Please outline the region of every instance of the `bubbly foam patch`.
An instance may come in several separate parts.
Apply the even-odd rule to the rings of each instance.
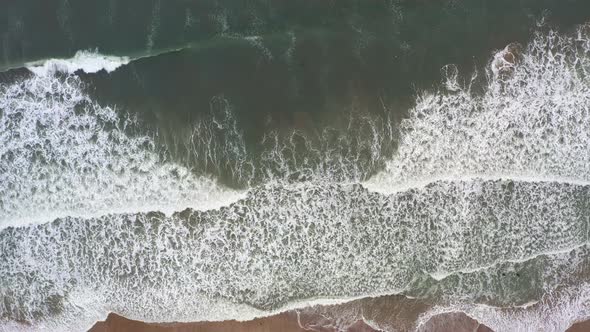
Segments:
[[[570,326],[577,322],[587,320],[590,316],[590,285],[586,282],[556,293],[549,293],[543,296],[543,300],[525,307],[509,308],[500,308],[483,305],[461,305],[446,307],[436,307],[420,317],[418,326],[423,326],[430,319],[438,315],[453,312],[462,312],[495,331],[535,331],[558,332],[566,331]]]
[[[125,56],[121,57],[105,55],[90,51],[78,51],[73,58],[67,59],[51,59],[27,64],[27,67],[30,71],[39,76],[48,76],[56,73],[73,74],[80,70],[86,73],[96,73],[102,70],[109,72],[111,72],[122,66],[127,64],[130,62],[130,58]]]
[[[386,170],[367,183],[372,189],[387,192],[394,191],[417,182],[426,182],[442,178],[462,178],[466,176],[505,177],[533,177],[539,180],[590,181],[590,80],[587,75],[590,68],[590,37],[583,27],[576,36],[568,37],[552,32],[545,36],[538,35],[523,53],[513,57],[509,54],[517,51],[513,46],[497,54],[491,64],[488,83],[483,94],[476,93],[470,84],[460,84],[456,68],[449,66],[444,69],[446,91],[421,94],[408,119],[402,121],[400,146],[396,155],[388,164]]]
[[[410,111],[410,117],[402,122],[400,147],[384,171],[365,183],[372,190],[385,193],[402,192],[408,188],[420,188],[439,181],[477,181],[507,178],[531,184],[552,183],[577,184],[587,192],[590,178],[590,81],[588,74],[590,67],[590,39],[586,27],[581,27],[575,36],[561,36],[554,32],[537,36],[524,51],[517,45],[510,45],[493,57],[487,75],[488,80],[483,93],[477,92],[473,84],[475,77],[467,84],[460,83],[457,69],[451,65],[443,68],[445,91],[425,93],[418,98],[416,107]],[[586,245],[588,237],[588,226],[570,224],[573,232],[579,234],[578,240],[570,238],[546,251],[537,251],[536,256],[516,260],[504,259],[492,265],[468,268],[466,262],[461,262],[454,273],[436,272],[430,275],[440,282],[412,294],[431,298],[455,290],[449,306],[442,306],[425,316],[422,323],[439,313],[461,311],[496,331],[565,331],[573,322],[589,317],[588,284],[588,249]],[[500,292],[511,299],[524,298],[518,287],[522,290],[536,287],[537,298],[542,294],[553,294],[557,286],[563,296],[545,295],[543,302],[530,309],[503,309],[474,302],[506,306],[516,305],[495,300]],[[539,215],[528,214],[517,222],[517,226],[527,230],[542,215],[547,218],[550,210],[561,209],[562,198],[553,200],[544,195],[537,196],[526,190],[537,197],[519,208],[527,212],[532,205],[542,207]],[[514,250],[525,250],[530,245],[507,225],[506,232],[484,228],[503,246],[510,244]],[[552,223],[538,233],[538,242],[548,243],[560,235],[553,225],[565,225],[563,217],[552,218]],[[461,217],[468,224],[460,228],[467,237],[459,239],[448,237],[460,252],[473,236],[467,225],[474,219]],[[499,250],[492,244],[482,244],[482,250],[472,250],[471,255],[479,258],[484,252]],[[444,209],[472,213],[455,204],[449,204]],[[497,220],[503,223],[513,218],[500,214]],[[590,206],[584,198],[578,204],[586,209]],[[496,280],[503,280],[503,285],[496,284]],[[442,249],[454,255],[454,250]]]
[[[51,76],[36,76],[10,85],[0,86],[0,141],[7,144],[0,144],[0,228],[13,225],[50,221],[58,217],[73,216],[97,216],[101,214],[158,210],[168,214],[189,207],[200,209],[217,207],[237,199],[240,194],[219,187],[213,179],[194,176],[189,169],[163,160],[152,138],[139,133],[139,125],[133,117],[119,115],[114,108],[100,106],[92,101],[83,93],[79,79],[73,76],[61,79]]]
[[[589,187],[555,183],[534,183],[503,181],[465,182],[437,182],[426,187],[388,196],[370,192],[358,185],[310,184],[264,186],[251,190],[246,198],[227,207],[206,211],[187,210],[168,217],[160,213],[111,215],[87,220],[68,218],[41,225],[5,229],[0,232],[0,248],[4,258],[0,262],[0,309],[4,316],[27,321],[59,320],[62,313],[79,306],[80,294],[92,294],[92,305],[136,319],[151,321],[182,321],[249,318],[231,306],[213,311],[210,305],[218,302],[246,304],[265,312],[272,312],[300,299],[348,297],[399,292],[443,301],[456,300],[471,302],[481,300],[506,305],[520,304],[538,299],[538,294],[559,284],[564,279],[545,276],[547,262],[553,262],[546,253],[587,243]],[[431,277],[438,274],[449,275],[440,281]],[[563,266],[573,265],[570,260],[561,262]]]
[[[211,179],[196,176],[188,169],[162,159],[152,139],[140,133],[136,122],[86,98],[76,77],[39,76],[3,88],[0,98],[0,140],[15,143],[0,146],[0,204],[3,225],[64,217],[49,223],[0,229],[0,315],[10,327],[17,321],[32,322],[31,329],[43,326],[69,327],[95,319],[98,312],[114,311],[131,318],[149,321],[181,321],[252,318],[309,298],[345,298],[398,292],[444,304],[484,303],[500,306],[514,306],[540,300],[545,293],[587,281],[590,198],[588,150],[590,92],[585,74],[588,67],[590,43],[583,33],[573,39],[552,34],[534,40],[518,61],[490,75],[490,82],[481,96],[460,84],[452,67],[447,67],[447,92],[422,96],[402,128],[402,142],[395,158],[389,162],[385,171],[367,183],[375,193],[356,183],[383,157],[381,147],[388,136],[363,126],[352,136],[333,135],[328,129],[318,137],[318,146],[297,131],[283,140],[277,135],[267,135],[259,163],[253,165],[252,175],[237,175],[267,179],[229,206],[218,207],[239,195],[218,187]],[[201,161],[223,169],[227,155],[236,154],[238,161],[226,167],[239,169],[250,162],[239,137],[219,143],[220,155],[211,154],[207,134],[238,133],[223,116],[196,128],[188,145]],[[177,211],[194,207],[174,214],[136,212],[152,210]],[[472,316],[487,325],[488,316]]]

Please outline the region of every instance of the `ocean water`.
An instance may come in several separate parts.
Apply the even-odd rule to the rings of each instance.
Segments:
[[[71,0],[0,3],[0,331],[84,331],[111,312],[150,322],[249,319],[309,305],[342,303],[374,296],[393,295],[425,302],[431,306],[406,325],[419,330],[436,314],[461,311],[496,331],[563,331],[574,322],[590,318],[590,26],[590,6],[582,1],[270,1],[153,1],[115,0],[91,3]],[[396,329],[373,320],[372,325],[387,330]]]

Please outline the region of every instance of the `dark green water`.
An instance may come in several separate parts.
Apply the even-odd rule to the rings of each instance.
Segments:
[[[128,111],[141,113],[141,119],[157,127],[161,137],[168,141],[184,140],[174,136],[191,130],[193,124],[210,113],[212,99],[222,98],[230,104],[250,150],[256,150],[263,136],[272,130],[288,131],[293,128],[320,131],[327,126],[344,127],[348,124],[343,115],[353,110],[382,116],[385,108],[394,120],[399,121],[414,101],[414,96],[422,90],[435,88],[440,83],[440,67],[450,63],[457,64],[465,75],[486,66],[492,52],[516,40],[525,44],[545,16],[548,25],[569,29],[584,21],[590,9],[584,1],[572,1],[567,6],[559,1],[347,1],[311,3],[307,1],[155,1],[151,2],[111,1],[99,5],[72,1],[43,2],[43,10],[23,1],[1,15],[7,15],[3,46],[4,66],[19,66],[26,62],[56,57],[72,57],[77,50],[97,50],[102,53],[141,59],[112,73],[83,75],[91,93],[103,104],[116,105]]]
[[[177,0],[169,1],[111,0],[102,2],[50,0],[46,1],[12,1],[4,3],[1,15],[3,66],[18,65],[24,62],[52,57],[72,57],[77,50],[98,48],[104,54],[140,56],[164,50],[183,48],[192,43],[201,44],[221,35],[242,36],[285,34],[290,31],[316,31],[320,33],[367,34],[382,40],[397,41],[397,49],[404,41],[419,54],[429,54],[420,51],[438,50],[441,56],[448,54],[459,55],[443,45],[455,44],[458,49],[480,50],[481,46],[491,42],[501,43],[508,36],[521,36],[529,30],[531,22],[546,14],[558,23],[571,24],[586,19],[587,5],[584,1],[569,0],[565,2],[548,0],[538,1],[485,1],[356,1],[352,0],[313,2],[300,0],[292,1],[253,0],[245,1],[195,1]],[[430,68],[438,69],[433,62]]]
[[[0,68],[20,67],[29,62],[53,58],[71,58],[78,50],[96,50],[103,54],[143,58],[111,74],[89,75],[90,89],[102,102],[115,104],[160,120],[177,119],[183,123],[194,120],[196,113],[208,112],[211,98],[222,95],[232,103],[241,122],[259,132],[258,124],[268,115],[283,126],[294,126],[296,113],[308,113],[314,123],[320,120],[330,123],[336,114],[355,106],[375,113],[388,106],[401,116],[418,91],[433,88],[440,81],[440,67],[450,63],[457,64],[467,76],[475,68],[485,66],[492,52],[514,41],[526,43],[542,18],[550,25],[567,29],[584,22],[590,14],[590,6],[584,1],[483,1],[323,1],[319,2],[255,0],[247,1],[122,1],[112,0],[100,2],[53,0],[49,1],[13,1],[5,3],[0,14]],[[247,37],[261,37],[254,43]]]
[[[590,21],[590,2],[581,0],[357,0],[322,1],[300,0],[104,0],[0,0],[0,330],[83,330],[110,310],[141,320],[163,321],[247,319],[315,298],[344,299],[386,294],[409,295],[446,310],[460,310],[498,330],[543,329],[558,331],[575,319],[586,319],[588,292],[588,216],[590,209],[590,79],[590,32],[583,24]],[[80,56],[82,50],[90,57],[83,61],[102,63],[99,54],[118,57],[114,70],[85,70],[89,62],[42,72],[37,66]],[[530,313],[537,325],[522,317],[511,316],[493,306],[514,307],[533,301],[550,304]],[[512,42],[522,45],[513,54],[497,53]]]

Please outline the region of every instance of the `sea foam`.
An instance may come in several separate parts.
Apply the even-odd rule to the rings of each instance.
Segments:
[[[576,36],[563,36],[554,32],[537,36],[522,53],[514,57],[515,64],[505,61],[508,50],[501,50],[491,61],[484,93],[477,92],[472,82],[461,83],[456,67],[448,66],[443,70],[445,91],[423,93],[418,97],[416,106],[410,111],[410,116],[401,123],[401,140],[399,149],[384,171],[365,184],[372,189],[383,192],[392,192],[416,182],[423,182],[428,179],[477,177],[516,178],[534,177],[540,180],[581,181],[587,183],[590,179],[590,148],[590,82],[587,74],[590,69],[590,40],[584,26]]]
[[[45,76],[52,75],[56,73],[73,74],[78,71],[81,71],[87,73],[96,73],[102,70],[107,72],[111,72],[124,65],[128,64],[132,60],[128,57],[124,56],[120,56],[103,55],[95,51],[78,51],[73,58],[65,59],[49,59],[26,64],[26,66],[30,71],[39,76]]]
[[[268,186],[251,189],[246,198],[221,209],[204,211],[188,210],[168,216],[158,213],[118,214],[89,219],[67,218],[40,225],[0,230],[0,248],[4,257],[0,261],[1,295],[5,300],[0,307],[5,316],[36,322],[63,320],[62,314],[80,307],[78,294],[92,293],[92,305],[145,321],[184,321],[222,319],[245,319],[242,311],[230,306],[212,312],[210,308],[218,301],[248,305],[266,313],[276,312],[291,302],[312,298],[343,298],[399,293],[441,301],[473,302],[484,297],[496,304],[517,305],[536,300],[537,294],[564,284],[579,266],[588,266],[586,251],[588,222],[584,203],[590,195],[587,187],[552,183],[541,184],[505,181],[435,183],[425,188],[388,196],[370,192],[358,185],[346,186],[332,184]],[[438,281],[430,275],[448,275]],[[579,249],[566,250],[576,243]]]
[[[0,145],[0,227],[51,221],[55,218],[69,216],[96,216],[113,213],[148,211],[159,211],[169,213],[189,207],[208,209],[226,204],[240,197],[239,193],[219,186],[213,178],[195,175],[187,168],[164,160],[153,137],[141,133],[140,126],[136,118],[130,115],[121,114],[116,109],[96,104],[84,93],[81,81],[75,76],[60,78],[50,75],[24,79],[12,84],[0,86],[0,141],[9,143]]]
[[[586,71],[590,66],[590,42],[582,30],[578,36],[566,37],[553,33],[535,38],[506,75],[490,75],[489,83],[481,94],[460,83],[454,67],[446,67],[446,91],[422,95],[402,127],[402,140],[398,152],[382,173],[362,185],[345,183],[324,177],[292,182],[276,179],[249,189],[240,199],[212,208],[199,208],[197,203],[228,196],[228,191],[178,165],[160,159],[152,139],[139,133],[132,117],[121,117],[112,109],[95,104],[81,92],[78,79],[39,76],[2,88],[0,131],[2,140],[15,142],[1,150],[2,210],[5,221],[32,218],[31,211],[63,211],[63,217],[49,223],[0,229],[0,296],[0,316],[8,317],[7,330],[14,321],[31,321],[30,330],[42,326],[65,326],[95,319],[98,312],[115,311],[131,318],[152,321],[177,321],[246,318],[272,312],[309,298],[347,298],[396,292],[441,303],[446,308],[481,302],[501,306],[516,306],[540,300],[541,294],[584,282],[588,261],[590,179],[588,150],[590,91]],[[172,214],[138,213],[144,205],[160,210],[180,210],[197,204],[197,208]],[[559,320],[568,320],[568,309],[583,315],[587,308],[585,300],[563,310]],[[506,326],[485,315],[476,315],[464,306],[464,311],[489,326]],[[419,186],[399,186],[426,178],[435,180]],[[118,208],[127,213],[111,213]]]
[[[544,295],[540,301],[525,306],[509,308],[502,308],[478,304],[439,306],[433,308],[421,316],[417,322],[419,332],[429,320],[439,315],[455,312],[462,312],[495,331],[535,331],[558,332],[565,331],[576,322],[587,320],[590,315],[590,285],[586,282],[558,292],[551,292]]]

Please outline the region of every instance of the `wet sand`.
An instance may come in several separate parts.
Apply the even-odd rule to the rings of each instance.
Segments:
[[[218,332],[235,331],[239,332],[256,331],[264,332],[277,331],[294,332],[305,331],[297,325],[297,317],[291,313],[285,313],[266,318],[257,319],[245,322],[230,321],[218,322],[175,323],[155,324],[157,323],[146,323],[128,319],[113,313],[110,313],[105,322],[97,322],[88,332],[114,332],[133,331],[156,332]]]
[[[337,305],[318,305],[285,312],[275,315],[242,322],[235,321],[176,323],[148,323],[129,319],[114,313],[109,314],[106,320],[97,322],[88,332],[230,332],[301,332],[305,331],[328,332],[342,331],[347,332],[409,331],[428,332],[492,332],[492,330],[461,312],[452,312],[434,316],[427,322],[417,329],[416,323],[420,315],[432,308],[430,304],[414,299],[394,295],[372,298],[365,298]],[[566,332],[585,332],[590,331],[590,320],[573,324]]]
[[[230,321],[218,322],[172,323],[159,324],[155,323],[146,323],[128,319],[118,315],[111,313],[105,321],[97,322],[88,332],[132,332],[136,331],[151,332],[252,332],[269,332],[273,331],[292,332],[302,332],[306,331],[329,332],[343,331],[350,332],[378,332],[383,330],[374,328],[362,321],[358,321],[345,328],[336,328],[337,322],[324,319],[320,324],[302,324],[297,318],[297,312],[288,312],[277,315],[245,322]],[[485,332],[493,331],[461,313],[455,313],[436,316],[418,331],[428,331]],[[583,328],[581,329],[572,329],[571,332],[589,331]]]
[[[200,332],[272,332],[276,331],[287,332],[302,332],[306,331],[329,332],[341,331],[352,332],[376,332],[381,331],[370,326],[361,320],[343,329],[337,329],[338,323],[324,319],[320,325],[306,324],[298,320],[296,312],[292,311],[273,316],[242,322],[233,321],[213,322],[178,323],[146,323],[125,318],[111,312],[105,321],[97,322],[88,332]],[[421,327],[418,331],[439,332],[453,331],[458,332],[492,332],[492,330],[462,313],[451,313],[433,317],[429,322]],[[590,332],[590,320],[573,324],[566,332]]]
[[[315,306],[286,312],[272,316],[241,322],[234,321],[212,322],[177,323],[146,323],[128,319],[113,313],[109,315],[105,321],[97,322],[88,332],[132,332],[136,331],[155,332],[223,332],[233,331],[242,332],[264,332],[268,331],[301,332],[306,331],[329,332],[344,331],[349,332],[412,331],[416,329],[415,323],[420,315],[429,309],[431,305],[418,301],[399,296],[385,296],[381,297],[361,299],[338,305]],[[490,329],[462,313],[451,313],[435,316],[417,330],[421,331],[490,332]]]
[[[88,332],[125,332],[129,331],[156,332],[247,332],[255,331],[260,332],[272,332],[276,331],[293,332],[311,331],[326,332],[337,331],[333,327],[327,326],[306,326],[300,325],[296,312],[287,312],[275,316],[257,319],[251,321],[241,322],[234,321],[214,322],[178,323],[167,323],[163,324],[147,323],[128,319],[118,315],[111,313],[105,321],[96,323]],[[346,331],[353,332],[370,332],[379,331],[372,328],[360,320],[346,329]]]
[[[586,332],[590,331],[590,320],[586,320],[588,321],[579,322],[572,325],[566,332]]]

